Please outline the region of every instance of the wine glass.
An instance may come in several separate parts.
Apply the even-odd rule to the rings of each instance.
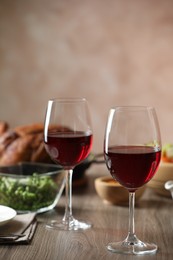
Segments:
[[[125,107],[117,107],[110,109],[107,122],[104,141],[104,155],[106,164],[111,176],[129,191],[129,225],[128,234],[124,241],[108,243],[107,248],[110,251],[118,253],[141,255],[146,254],[154,254],[157,250],[157,245],[140,241],[135,234],[134,215],[135,191],[149,181],[155,173],[159,164],[161,156],[161,140],[159,126],[156,113],[154,107],[130,106]]]
[[[87,229],[91,227],[91,223],[76,220],[72,214],[72,178],[73,170],[76,165],[80,163],[88,156],[92,146],[93,136],[91,127],[90,118],[87,100],[84,98],[68,98],[64,99],[53,99],[48,101],[47,109],[45,118],[44,131],[44,141],[46,150],[53,161],[63,167],[66,172],[66,202],[65,215],[61,221],[54,220],[46,226],[50,228],[55,228],[63,230],[83,230]]]

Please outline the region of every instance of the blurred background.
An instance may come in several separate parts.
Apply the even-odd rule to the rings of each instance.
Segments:
[[[106,121],[110,107],[118,105],[150,105],[155,107],[159,118],[163,143],[168,142],[173,142],[173,24],[173,0],[107,0],[89,0],[85,1],[77,0],[0,0],[0,119],[8,122],[11,127],[43,121],[48,98],[57,97],[86,97],[89,101],[94,133],[93,152],[103,152],[103,139]]]

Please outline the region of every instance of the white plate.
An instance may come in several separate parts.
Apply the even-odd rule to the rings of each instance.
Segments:
[[[16,215],[17,214],[15,210],[11,208],[6,206],[0,205],[0,226],[5,224],[14,218]]]

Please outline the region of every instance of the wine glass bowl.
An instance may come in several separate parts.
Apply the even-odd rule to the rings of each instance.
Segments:
[[[154,175],[155,174],[161,159],[161,140],[159,126],[157,116],[154,108],[150,107],[128,106],[126,107],[116,107],[110,110],[107,122],[104,141],[104,154],[107,167],[112,177],[128,190],[129,194],[129,228],[127,238],[123,241],[109,243],[107,247],[110,251],[119,253],[130,254],[151,254],[157,252],[157,245],[143,242],[138,239],[135,233],[134,218],[135,191],[151,180]]]
[[[66,203],[65,214],[63,220],[59,222],[57,221],[53,221],[46,227],[53,228],[57,228],[63,230],[77,230],[90,228],[92,224],[81,221],[75,219],[72,214],[72,179],[73,171],[74,167],[86,159],[89,154],[91,150],[93,137],[87,100],[83,98],[69,98],[67,99],[55,99],[49,100],[46,113],[44,128],[44,141],[46,150],[53,161],[57,164],[63,167],[66,172]]]

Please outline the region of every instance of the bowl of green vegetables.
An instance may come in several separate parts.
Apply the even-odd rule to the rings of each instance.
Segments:
[[[19,213],[33,212],[40,213],[45,212],[52,209],[56,206],[65,186],[65,173],[60,166],[51,164],[22,162],[15,165],[10,166],[6,166],[0,167],[0,204],[11,207]]]

